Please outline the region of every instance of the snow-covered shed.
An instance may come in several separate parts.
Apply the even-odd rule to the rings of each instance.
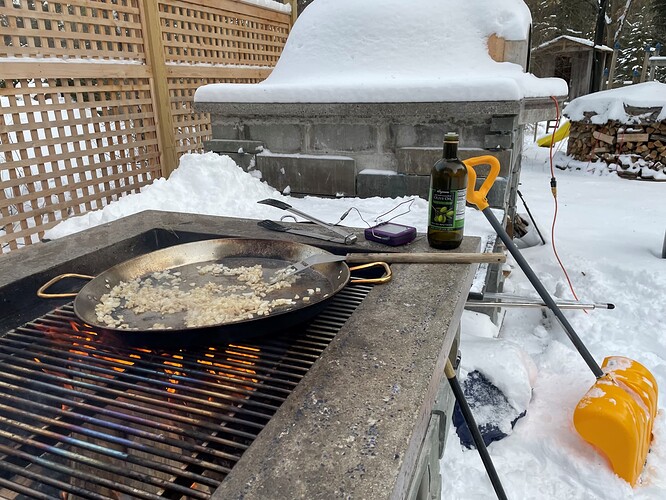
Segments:
[[[590,93],[593,62],[595,54],[600,57],[599,76],[601,81],[602,73],[608,66],[613,52],[612,48],[605,46],[595,46],[591,40],[565,35],[559,36],[532,49],[530,65],[530,71],[539,77],[557,77],[566,81],[569,88],[568,100]]]
[[[195,94],[195,110],[211,113],[214,140],[207,143],[207,149],[234,156],[242,165],[260,170],[264,179],[278,189],[287,189],[293,194],[368,196],[426,195],[430,168],[440,154],[444,133],[453,130],[460,132],[462,157],[496,154],[503,167],[491,200],[495,206],[505,208],[510,222],[514,208],[524,125],[557,117],[551,95],[561,100],[567,96],[568,88],[562,79],[540,78],[525,72],[529,51],[531,12],[522,0],[491,2],[476,0],[316,0],[305,9],[293,27],[279,61],[270,76],[259,84],[213,84],[200,87]]]

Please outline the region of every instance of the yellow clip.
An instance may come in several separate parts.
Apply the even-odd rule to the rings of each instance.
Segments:
[[[500,171],[500,163],[494,156],[486,155],[470,158],[463,161],[467,169],[468,174],[467,195],[467,201],[475,205],[479,210],[483,210],[489,206],[486,196],[494,183]],[[475,190],[477,176],[474,167],[481,165],[490,165],[490,171],[479,190]]]

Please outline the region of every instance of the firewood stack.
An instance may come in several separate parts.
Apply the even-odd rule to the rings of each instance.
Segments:
[[[622,177],[654,180],[656,178],[663,181],[666,170],[666,121],[655,121],[629,125],[618,121],[609,121],[600,125],[587,122],[572,122],[569,136],[567,154],[576,160],[588,162],[605,161],[610,171],[615,171]]]

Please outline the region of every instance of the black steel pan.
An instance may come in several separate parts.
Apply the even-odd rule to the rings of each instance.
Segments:
[[[128,310],[119,310],[123,315],[123,328],[113,327],[97,319],[96,307],[100,302],[100,298],[121,282],[147,278],[150,274],[168,271],[181,273],[181,288],[201,286],[212,279],[210,275],[201,276],[198,268],[211,264],[221,264],[231,267],[262,265],[266,282],[274,275],[275,271],[315,254],[330,253],[316,247],[294,242],[257,239],[216,239],[178,245],[133,258],[115,266],[94,277],[74,296],[74,312],[82,322],[98,329],[112,332],[131,341],[167,343],[215,340],[230,340],[261,335],[299,324],[311,319],[323,309],[328,301],[350,281],[350,269],[344,261],[320,264],[302,272],[297,280],[282,298],[296,295],[309,297],[309,301],[297,300],[295,304],[276,307],[270,314],[240,321],[216,322],[189,328],[184,322],[184,313],[161,315],[154,313],[135,314]],[[47,298],[64,295],[46,294],[45,290],[61,277],[57,277],[42,287],[38,293],[42,297]],[[170,329],[154,328],[156,323],[164,324]],[[309,295],[308,290],[319,289],[318,293]],[[230,281],[234,277],[219,277]]]

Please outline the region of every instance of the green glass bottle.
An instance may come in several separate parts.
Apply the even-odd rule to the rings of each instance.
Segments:
[[[427,234],[429,245],[434,248],[441,249],[454,249],[461,245],[463,238],[467,182],[467,169],[458,156],[459,137],[457,133],[450,132],[445,135],[443,149],[443,157],[432,166],[429,193],[429,216]]]

